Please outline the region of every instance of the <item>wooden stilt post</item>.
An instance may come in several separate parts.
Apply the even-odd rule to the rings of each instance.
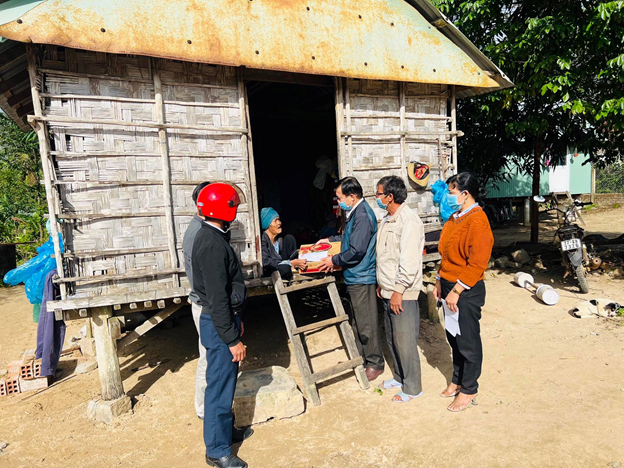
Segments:
[[[124,396],[124,390],[120,372],[120,369],[116,343],[111,334],[109,323],[109,319],[113,316],[112,307],[109,306],[105,307],[97,307],[92,309],[92,323],[96,349],[96,355],[101,385],[101,394],[103,400],[115,400]]]

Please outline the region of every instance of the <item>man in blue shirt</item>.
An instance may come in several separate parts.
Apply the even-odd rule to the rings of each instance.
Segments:
[[[346,214],[347,221],[343,235],[323,239],[318,242],[341,242],[341,253],[333,256],[329,256],[322,261],[321,271],[330,271],[336,266],[340,266],[344,271],[344,277],[353,311],[351,323],[359,350],[364,359],[365,371],[369,381],[375,380],[383,371],[384,367],[378,316],[376,289],[376,244],[377,222],[374,212],[363,198],[363,189],[355,177],[346,177],[340,181],[336,193],[341,208]]]

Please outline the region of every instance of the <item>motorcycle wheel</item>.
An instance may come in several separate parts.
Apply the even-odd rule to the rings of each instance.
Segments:
[[[582,264],[577,266],[575,270],[576,275],[581,293],[585,294],[589,292],[589,287],[587,277],[587,271],[584,265]]]

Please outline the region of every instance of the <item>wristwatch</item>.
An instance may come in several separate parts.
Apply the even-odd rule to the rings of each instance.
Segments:
[[[455,286],[452,290],[452,292],[454,292],[459,295],[461,295],[462,291],[458,290]]]

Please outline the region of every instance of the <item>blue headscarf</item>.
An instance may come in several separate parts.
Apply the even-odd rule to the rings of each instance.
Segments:
[[[261,226],[262,230],[266,230],[269,226],[273,220],[279,217],[277,211],[270,207],[266,207],[261,210]]]

